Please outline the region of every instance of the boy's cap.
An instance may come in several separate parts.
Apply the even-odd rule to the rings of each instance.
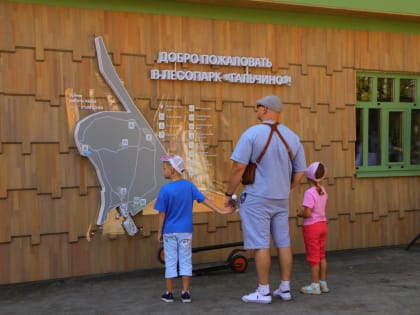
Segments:
[[[165,162],[169,162],[172,167],[180,174],[181,174],[184,172],[185,168],[183,158],[178,155],[167,155],[161,157],[160,160]]]
[[[306,170],[306,177],[309,179],[313,180],[314,182],[318,182],[325,178],[327,171],[326,167],[324,165],[324,173],[322,177],[320,178],[316,178],[315,175],[317,170],[320,163],[321,162],[313,162]]]
[[[266,96],[256,101],[257,106],[258,105],[261,105],[275,112],[280,112],[282,107],[282,102],[280,98],[278,96],[274,95],[268,95],[270,96]]]

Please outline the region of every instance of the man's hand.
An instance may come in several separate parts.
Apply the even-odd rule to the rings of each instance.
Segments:
[[[227,213],[234,213],[232,212],[236,211],[236,207],[232,201],[232,197],[231,196],[227,196],[225,197],[224,206],[226,211],[230,211]]]

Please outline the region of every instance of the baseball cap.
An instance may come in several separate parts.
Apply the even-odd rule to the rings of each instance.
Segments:
[[[178,155],[167,155],[161,157],[160,160],[165,162],[169,162],[172,167],[180,174],[182,174],[183,173],[185,168],[183,158]]]
[[[318,168],[321,163],[319,162],[313,162],[306,170],[306,177],[316,182],[318,182],[325,178],[327,171],[326,167],[324,165],[324,173],[320,178],[316,178],[316,172]]]
[[[261,105],[275,112],[280,112],[282,107],[282,102],[280,98],[278,96],[274,95],[268,95],[270,96],[266,96],[256,101],[257,106],[258,105]]]

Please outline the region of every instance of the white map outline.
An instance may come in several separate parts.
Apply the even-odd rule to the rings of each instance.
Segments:
[[[80,154],[87,157],[94,166],[101,186],[101,205],[97,219],[97,225],[103,225],[110,210],[117,207],[125,219],[123,223],[125,229],[129,235],[137,234],[137,229],[131,217],[143,210],[157,195],[161,186],[167,181],[162,177],[160,157],[166,153],[166,151],[151,127],[134,103],[119,77],[106,50],[102,37],[95,37],[95,45],[100,73],[126,111],[103,111],[92,114],[77,122],[74,132],[75,141]],[[132,175],[131,179],[125,180],[125,176]]]

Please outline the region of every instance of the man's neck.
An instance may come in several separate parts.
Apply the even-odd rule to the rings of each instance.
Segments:
[[[272,119],[266,119],[268,120],[263,120],[262,123],[271,123],[269,124],[279,123],[279,122]]]

